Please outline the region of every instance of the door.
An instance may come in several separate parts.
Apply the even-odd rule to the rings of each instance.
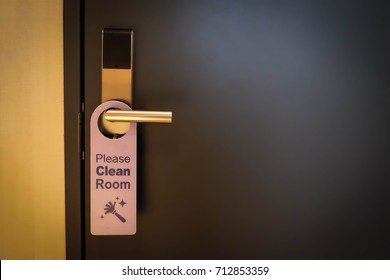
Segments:
[[[386,1],[229,1],[119,1],[85,0],[82,6],[81,51],[81,77],[85,112],[84,140],[85,160],[81,164],[85,195],[81,200],[82,246],[87,259],[376,259],[389,258],[390,212],[389,196],[390,142],[389,124],[390,118],[389,37],[390,11]],[[95,236],[90,233],[90,145],[89,119],[101,100],[101,33],[104,28],[131,28],[134,33],[134,63],[133,108],[139,110],[164,110],[173,112],[173,124],[138,124],[137,196],[138,210],[137,234],[131,236]]]

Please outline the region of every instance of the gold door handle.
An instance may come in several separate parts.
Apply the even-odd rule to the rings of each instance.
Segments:
[[[114,110],[110,109],[105,112],[104,116],[105,120],[112,122],[137,122],[160,123],[172,123],[172,112],[160,111],[144,111],[130,110],[132,111]]]
[[[121,101],[132,107],[133,77],[133,56],[134,50],[133,41],[133,31],[129,29],[112,29],[103,29],[102,36],[102,96],[101,100],[104,102],[111,100],[116,100]],[[125,135],[129,129],[129,123],[133,122],[162,123],[172,123],[172,112],[148,111],[126,110],[120,110],[112,108],[102,114],[101,123],[102,130],[105,135]]]

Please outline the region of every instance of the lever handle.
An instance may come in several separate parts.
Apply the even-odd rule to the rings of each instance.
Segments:
[[[160,123],[172,123],[172,112],[160,111],[141,111],[133,110],[129,111],[117,110],[111,110],[106,111],[104,115],[105,120],[112,122],[137,122]]]

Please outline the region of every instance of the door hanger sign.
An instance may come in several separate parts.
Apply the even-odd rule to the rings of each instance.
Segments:
[[[136,123],[131,123],[126,134],[119,138],[115,139],[110,139],[103,135],[98,127],[99,116],[105,111],[109,109],[132,110],[129,106],[122,102],[118,101],[109,101],[102,104],[96,108],[92,115],[90,124],[91,140],[90,176],[91,180],[90,184],[91,204],[91,233],[94,235],[134,235],[136,232],[136,159]]]

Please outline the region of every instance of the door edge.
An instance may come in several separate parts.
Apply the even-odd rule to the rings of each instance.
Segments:
[[[65,153],[65,180],[66,246],[66,259],[85,259],[85,198],[83,152],[83,142],[84,138],[83,133],[83,86],[83,75],[84,71],[83,66],[83,30],[84,0],[63,0],[63,30],[64,52],[64,131]]]

